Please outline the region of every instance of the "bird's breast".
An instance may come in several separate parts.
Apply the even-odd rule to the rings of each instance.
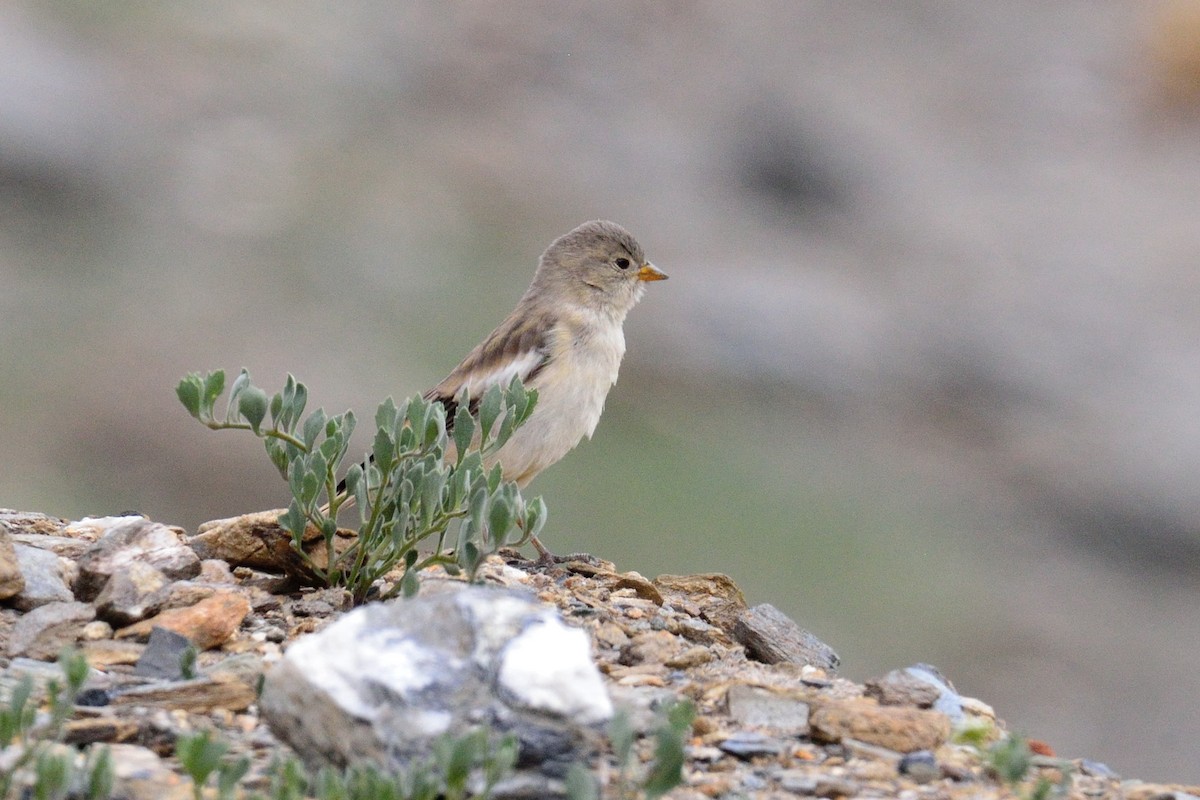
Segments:
[[[608,392],[616,381],[625,346],[621,325],[610,323],[602,325],[563,326],[556,331],[547,365],[538,372],[530,385],[538,391],[537,406],[530,418],[498,455],[506,476],[523,484],[543,469],[559,460],[586,436],[590,437],[598,424]]]

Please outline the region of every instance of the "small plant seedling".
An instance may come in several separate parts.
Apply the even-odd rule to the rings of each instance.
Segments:
[[[372,449],[362,464],[354,463],[339,480],[356,419],[352,411],[330,417],[320,408],[304,416],[309,390],[289,374],[282,391],[268,398],[244,369],[232,383],[222,415],[215,408],[226,387],[224,371],[186,376],[175,390],[189,414],[213,430],[247,430],[262,439],[270,459],[287,482],[293,499],[278,521],[292,535],[292,545],[319,584],[349,588],[357,604],[366,599],[374,582],[398,566],[403,576],[382,599],[401,593],[411,597],[419,586],[417,575],[421,570],[438,563],[454,574],[464,572],[473,579],[483,559],[503,546],[519,546],[538,534],[546,520],[546,507],[540,497],[526,503],[514,482],[505,481],[493,457],[532,413],[538,396],[515,379],[506,387],[492,386],[479,398],[461,397],[449,421],[442,404],[415,396],[398,405],[389,397],[377,408]],[[356,509],[356,539],[345,550],[335,548],[340,511]],[[324,541],[324,559],[314,560],[303,548],[308,531],[317,530]]]
[[[612,784],[617,797],[631,800],[638,798],[656,800],[683,782],[683,767],[685,760],[685,746],[695,715],[695,705],[689,700],[684,699],[667,704],[662,710],[662,720],[653,733],[654,750],[651,762],[645,770],[637,769],[634,751],[636,734],[626,713],[618,711],[610,722],[608,731],[609,741],[617,768],[617,774]],[[596,779],[583,764],[575,763],[568,772],[565,783],[568,800],[596,800],[599,796]]]
[[[63,677],[50,679],[45,686],[48,712],[39,723],[34,694],[34,682],[29,674],[24,674],[10,690],[6,702],[0,704],[0,740],[4,745],[3,764],[0,768],[0,798],[31,797],[40,800],[59,800],[70,796],[90,800],[107,800],[113,792],[114,771],[108,748],[93,746],[87,750],[81,767],[75,749],[59,744],[65,724],[73,712],[76,700],[88,676],[89,669],[86,659],[78,651],[64,650],[57,661]]]

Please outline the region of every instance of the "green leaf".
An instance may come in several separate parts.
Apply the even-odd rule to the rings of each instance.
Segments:
[[[464,391],[456,410],[453,422],[453,439],[456,449],[456,463],[461,463],[470,447],[476,428],[475,421],[469,411],[469,394]]]
[[[413,432],[416,439],[414,443],[418,446],[423,446],[427,423],[431,412],[430,403],[418,394],[408,400],[405,421],[405,427]]]
[[[467,520],[474,522],[477,529],[481,529],[486,525],[491,499],[491,495],[485,485],[480,485],[473,490],[467,510]]]
[[[297,759],[290,757],[273,762],[271,766],[271,782],[269,796],[275,800],[302,800],[308,785],[304,768]]]
[[[406,598],[412,598],[418,594],[420,587],[419,577],[417,571],[413,569],[407,569],[401,580],[401,586],[402,596]]]
[[[273,423],[278,430],[286,431],[291,429],[294,419],[293,403],[295,398],[296,383],[293,377],[289,374],[282,391],[275,396],[279,398],[279,410],[277,415],[272,410],[272,417]],[[275,406],[275,402],[273,397],[271,406]]]
[[[674,704],[667,710],[668,724],[656,731],[656,745],[652,766],[643,786],[647,798],[658,798],[683,782],[682,770],[685,759],[684,745],[694,714],[694,707],[691,702],[686,700]]]
[[[467,735],[449,743],[449,753],[441,756],[443,774],[446,782],[447,794],[451,797],[463,797],[473,764],[480,759],[482,747],[486,744],[486,739],[481,740],[478,735]]]
[[[87,660],[81,651],[70,648],[66,648],[60,654],[57,662],[67,681],[67,688],[72,696],[79,692],[89,676],[90,668]]]
[[[478,412],[481,431],[481,445],[486,445],[492,428],[502,410],[502,391],[498,385],[492,385],[484,394],[479,406]]]
[[[667,711],[667,717],[669,728],[685,736],[690,731],[695,718],[695,706],[690,700],[681,700],[671,704]]]
[[[623,768],[629,764],[630,758],[635,737],[635,733],[628,715],[624,710],[618,710],[611,719],[608,728],[608,733],[618,767]]]
[[[513,524],[515,514],[513,493],[515,489],[514,484],[506,484],[492,499],[488,520],[489,533],[492,541],[499,543],[504,541]],[[513,491],[503,491],[507,487],[513,487]]]
[[[87,800],[108,800],[113,792],[115,772],[109,747],[101,747],[92,750],[89,754],[87,769],[86,791],[85,796]]]
[[[585,766],[579,762],[575,762],[569,768],[565,782],[566,795],[569,800],[599,800],[596,780]]]
[[[196,668],[198,656],[198,652],[194,645],[189,644],[180,654],[179,658],[180,674],[184,679],[190,680],[196,678],[198,675]]]
[[[674,737],[660,737],[654,761],[643,786],[646,797],[652,800],[665,794],[683,782],[682,768],[684,763],[684,752],[681,741]]]
[[[340,462],[343,455],[346,442],[344,437],[340,435],[340,430],[335,430],[334,435],[324,440],[318,448],[317,451],[325,462],[335,468]]]
[[[389,396],[378,406],[375,418],[375,422],[377,429],[393,434],[402,415],[395,403],[392,397]]]
[[[483,473],[482,456],[478,450],[471,450],[467,455],[457,466],[456,470],[463,473],[468,477],[472,484],[479,479],[484,477]]]
[[[247,387],[251,386],[250,375],[244,368],[234,380],[230,386],[229,391],[229,396],[225,414],[226,420],[232,417],[233,411],[239,408],[238,401],[242,393]]]
[[[423,442],[423,447],[427,449],[437,446],[442,440],[445,435],[445,419],[444,408],[438,403],[431,403],[425,422]]]
[[[239,396],[237,409],[239,414],[247,420],[255,433],[259,434],[261,424],[267,413],[268,399],[266,393],[257,387],[251,386],[246,386]]]
[[[322,432],[325,426],[327,419],[326,415],[323,409],[318,408],[305,420],[302,431],[302,439],[307,450],[311,452],[318,437]]]
[[[265,448],[272,463],[280,473],[282,477],[287,478],[288,468],[290,461],[288,454],[288,445],[275,437],[267,437],[263,439]]]
[[[504,735],[493,749],[490,757],[485,765],[485,783],[484,796],[490,796],[491,789],[506,776],[511,773],[516,764],[519,753],[519,743],[517,737],[512,733]]]
[[[229,747],[227,743],[212,738],[208,731],[182,736],[176,742],[176,753],[181,765],[196,785],[203,785],[209,776],[217,767],[222,757]]]
[[[200,419],[201,405],[201,398],[203,387],[200,377],[193,373],[182,379],[176,388],[176,395],[190,415],[196,419]]]
[[[303,540],[303,536],[307,526],[307,519],[301,509],[297,500],[293,499],[286,512],[280,515],[278,521],[281,527],[292,534],[293,540],[298,547]]]
[[[537,404],[538,398],[538,391],[535,389],[526,389],[525,402],[523,406],[517,409],[517,426],[523,425],[531,416]]]
[[[473,583],[477,571],[483,560],[484,554],[478,544],[473,540],[468,540],[459,553],[459,563],[467,573]]]
[[[499,428],[495,430],[493,440],[489,448],[493,452],[497,451],[501,448],[509,441],[515,429],[515,416],[510,412],[504,414],[500,421]]]
[[[307,399],[308,393],[305,384],[294,380],[293,376],[290,373],[287,377],[288,382],[294,382],[294,390],[290,405],[290,414],[293,426],[302,416],[307,404]]]
[[[472,484],[472,474],[460,468],[455,468],[450,471],[446,491],[443,497],[443,509],[445,513],[450,514],[461,508],[464,502],[468,498]]]
[[[1023,737],[1016,735],[1012,735],[1007,738],[993,745],[988,751],[989,765],[996,775],[1002,780],[1011,785],[1022,781],[1032,767],[1032,753]]]
[[[528,502],[525,508],[525,522],[523,530],[522,542],[539,535],[546,523],[548,515],[548,509],[542,497],[539,496]]]
[[[489,491],[494,493],[502,482],[503,478],[501,465],[498,463],[493,465],[487,474],[487,482]]]
[[[386,472],[390,470],[396,451],[396,444],[392,432],[381,427],[376,432],[372,452],[375,464]]]
[[[225,382],[225,374],[223,370],[218,370],[203,376],[203,385],[201,407],[206,410],[211,411],[214,407],[216,400],[224,390]]]
[[[33,793],[36,800],[47,800],[65,798],[72,774],[72,766],[67,755],[43,750],[37,753],[35,769],[35,783],[33,789]]]
[[[223,799],[233,797],[238,784],[249,770],[251,763],[249,756],[243,756],[235,761],[221,764],[218,771],[218,797]]]
[[[311,508],[315,503],[326,481],[327,475],[327,463],[321,453],[313,453],[309,461],[308,467],[304,472],[301,483],[301,490],[298,498],[303,508]]]

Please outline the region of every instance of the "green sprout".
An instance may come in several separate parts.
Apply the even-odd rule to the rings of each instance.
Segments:
[[[263,440],[269,457],[287,483],[293,498],[278,523],[291,534],[293,547],[319,585],[347,587],[358,604],[364,601],[375,582],[398,566],[404,569],[400,580],[383,597],[416,594],[419,571],[436,564],[474,579],[483,558],[505,546],[520,546],[541,531],[547,510],[540,497],[526,503],[514,482],[505,481],[493,457],[532,413],[538,396],[515,379],[508,387],[492,386],[479,399],[461,397],[449,425],[443,405],[415,396],[398,405],[389,397],[377,408],[373,445],[366,460],[341,471],[356,420],[352,411],[330,417],[320,408],[304,416],[309,390],[289,374],[282,391],[271,397],[253,384],[244,369],[232,383],[223,415],[217,416],[216,405],[225,388],[224,371],[188,375],[177,385],[177,396],[192,416],[213,430],[248,430]],[[356,539],[345,549],[336,548],[339,512],[356,509]],[[317,563],[303,547],[309,530],[318,531],[324,542],[324,559]]]

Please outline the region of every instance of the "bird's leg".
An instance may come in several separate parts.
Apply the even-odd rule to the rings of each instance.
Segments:
[[[544,546],[536,536],[530,536],[530,542],[538,552],[540,561],[549,563],[553,563],[556,557]]]
[[[529,541],[538,552],[539,556],[536,563],[541,566],[550,566],[573,562],[582,562],[594,565],[600,565],[601,560],[591,554],[579,552],[560,556],[552,553],[544,546],[536,536],[532,536]]]

